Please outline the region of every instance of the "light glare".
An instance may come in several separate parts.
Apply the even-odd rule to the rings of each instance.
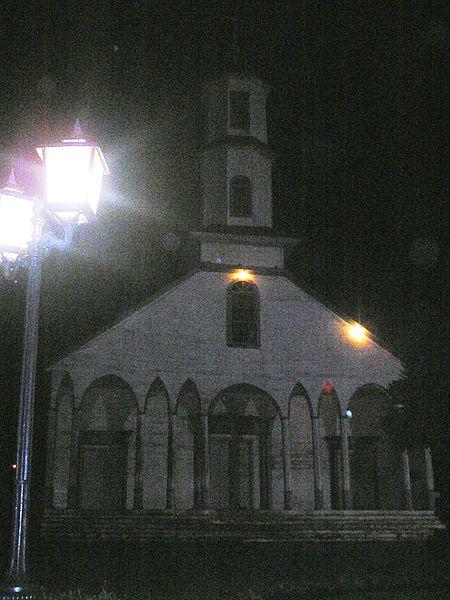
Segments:
[[[367,332],[364,327],[357,323],[349,324],[347,329],[348,335],[352,340],[358,343],[361,343],[367,340]]]
[[[240,269],[232,274],[231,276],[234,280],[239,281],[253,281],[254,279],[254,274],[249,271],[244,269]]]
[[[84,222],[95,216],[100,195],[103,176],[109,172],[102,153],[99,147],[81,140],[65,140],[62,144],[38,148],[38,152],[44,162],[47,206],[63,221],[71,221]]]
[[[33,229],[32,218],[33,220],[33,203],[31,199],[25,196],[22,196],[18,190],[11,190],[5,187],[0,194],[0,251],[7,259],[11,260],[15,259],[20,251],[26,248],[32,239]]]

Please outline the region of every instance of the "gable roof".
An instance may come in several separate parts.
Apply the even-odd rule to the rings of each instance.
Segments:
[[[73,354],[78,352],[88,347],[96,340],[145,309],[156,300],[167,294],[192,277],[199,272],[229,272],[242,266],[240,265],[218,265],[210,263],[199,263],[195,267],[182,276],[175,279],[168,284],[162,287],[137,305],[125,311],[110,324],[94,334],[94,335],[68,353],[54,361],[46,370],[52,370],[61,362]],[[356,321],[338,309],[314,290],[286,269],[270,268],[253,268],[250,270],[256,274],[271,276],[284,277],[308,295],[334,316],[347,323],[353,323]],[[400,360],[392,351],[385,342],[368,331],[368,338],[385,352]]]

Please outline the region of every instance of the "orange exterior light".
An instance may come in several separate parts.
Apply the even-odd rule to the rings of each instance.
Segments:
[[[364,327],[357,323],[347,325],[347,335],[353,342],[361,344],[367,341],[367,331]]]
[[[250,271],[243,269],[241,269],[236,271],[231,274],[231,278],[237,281],[253,281],[254,279],[254,275]]]

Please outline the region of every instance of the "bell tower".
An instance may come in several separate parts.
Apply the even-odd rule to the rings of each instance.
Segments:
[[[204,227],[223,230],[228,227],[272,228],[272,185],[271,181],[272,157],[267,144],[266,103],[269,90],[268,86],[256,77],[236,74],[231,74],[206,84],[203,91],[203,97],[207,122],[206,129],[206,142],[202,152],[203,223]]]
[[[201,151],[201,174],[203,202],[203,230],[192,233],[200,242],[200,259],[203,264],[220,269],[246,268],[278,271],[284,269],[284,248],[289,245],[295,245],[296,241],[291,239],[275,237],[272,230],[272,155],[267,142],[266,103],[269,90],[268,86],[256,76],[232,73],[205,84],[203,91],[204,112],[206,117],[205,143]]]

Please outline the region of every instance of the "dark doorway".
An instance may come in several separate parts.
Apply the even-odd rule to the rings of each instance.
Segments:
[[[126,510],[126,473],[128,442],[129,432],[86,431],[82,435],[80,450],[80,505],[81,509],[111,512]]]
[[[377,468],[377,438],[367,437],[360,438],[350,438],[350,445],[351,481],[352,482],[353,502],[353,508],[357,510],[378,510],[380,507],[379,498]]]
[[[218,509],[249,510],[269,508],[270,486],[268,455],[268,445],[270,424],[260,417],[240,415],[211,415],[209,419],[210,447],[210,474],[211,506]]]
[[[339,510],[343,508],[342,495],[342,479],[341,456],[341,441],[339,436],[329,436],[325,438],[327,443],[328,451],[330,486],[330,501],[331,509],[335,510]]]

